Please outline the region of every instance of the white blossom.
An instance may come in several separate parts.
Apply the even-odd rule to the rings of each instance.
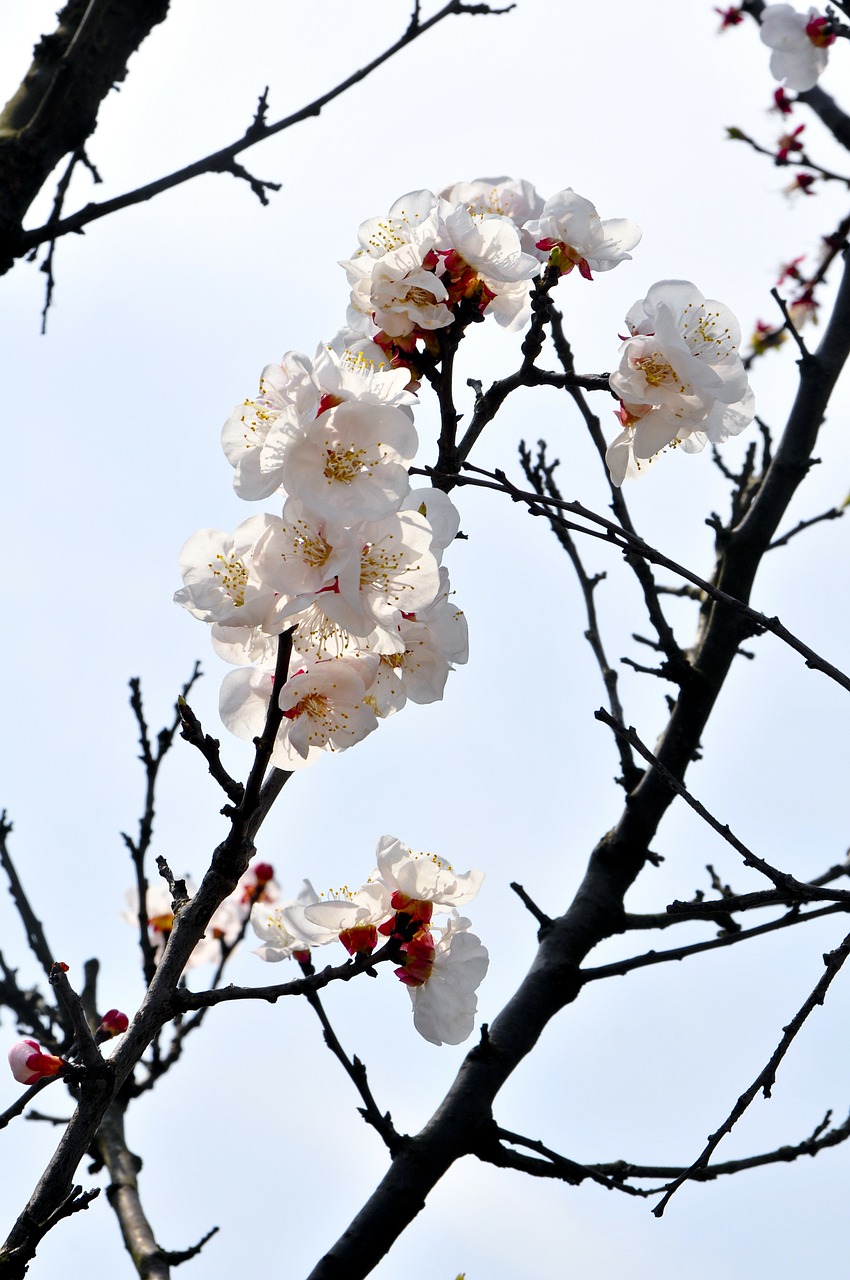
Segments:
[[[608,271],[631,256],[628,251],[638,244],[642,235],[640,228],[632,221],[620,218],[602,221],[592,203],[568,188],[547,199],[539,219],[528,221],[524,229],[533,239],[538,251],[544,259],[554,252],[557,264],[564,275],[577,265],[581,275],[590,280],[592,271]]]
[[[414,458],[418,444],[417,433],[406,413],[393,406],[346,401],[322,414],[288,442],[284,455],[281,475],[286,492],[294,494],[316,513],[344,524],[381,518],[396,510],[410,488],[407,465]]]
[[[414,1026],[422,1037],[434,1044],[461,1044],[472,1033],[477,1007],[477,989],[485,977],[489,963],[488,952],[477,936],[469,932],[470,920],[453,913],[435,946],[429,977],[423,983],[407,986],[413,1009]]]
[[[308,951],[311,944],[293,932],[286,922],[284,914],[289,908],[317,902],[318,896],[309,880],[304,880],[301,890],[296,900],[272,903],[258,902],[251,910],[250,922],[253,930],[264,944],[253,952],[266,962],[277,962],[290,957],[295,953]]]
[[[458,875],[449,864],[433,853],[415,853],[397,838],[386,835],[378,843],[376,857],[379,879],[399,898],[394,898],[393,904],[396,910],[402,910],[408,903],[428,903],[444,909],[465,905],[477,895],[484,878],[484,872],[474,870]]]
[[[761,17],[760,38],[772,51],[770,59],[770,73],[787,88],[799,92],[807,91],[815,86],[828,61],[828,46],[836,40],[827,19],[819,15],[817,9],[811,7],[806,14],[799,13],[791,4],[774,4],[765,6]]]
[[[180,553],[179,566],[185,587],[175,593],[174,600],[200,620],[225,626],[255,626],[261,624],[274,605],[274,590],[257,576],[252,563],[253,549],[258,537],[265,531],[264,516],[254,516],[243,522],[232,535],[213,529],[200,529],[186,541]]]
[[[691,282],[670,280],[657,283],[629,312],[626,319],[631,335],[620,347],[620,367],[609,379],[611,388],[622,402],[618,415],[624,429],[609,447],[607,459],[614,484],[620,484],[629,471],[632,456],[638,464],[671,444],[681,445],[687,453],[702,450],[707,440],[720,443],[744,429],[753,418],[754,401],[739,353],[740,326],[726,305],[704,297]]]
[[[310,360],[299,352],[287,352],[279,365],[268,365],[262,372],[258,395],[252,400],[247,400],[232,411],[223,427],[221,441],[227,459],[235,469],[234,488],[240,497],[251,500],[263,499],[276,491],[280,483],[275,461],[269,461],[272,453],[276,459],[281,451],[276,438],[298,424],[302,417],[313,418],[318,411],[319,397],[313,378]]]
[[[470,182],[459,182],[441,192],[441,196],[449,203],[464,205],[474,216],[497,215],[509,219],[520,228],[530,220],[539,218],[545,203],[531,183],[502,175],[498,177],[476,179]]]

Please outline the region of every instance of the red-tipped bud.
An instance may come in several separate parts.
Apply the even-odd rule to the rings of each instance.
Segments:
[[[365,952],[370,953],[375,949],[378,939],[378,931],[376,925],[364,925],[341,931],[339,935],[339,940],[351,955]]]
[[[9,1051],[8,1058],[13,1077],[20,1083],[30,1085],[43,1078],[55,1076],[63,1073],[67,1065],[62,1058],[44,1052],[38,1042],[33,1039],[23,1039],[16,1042]]]
[[[116,1009],[111,1009],[102,1016],[100,1024],[95,1034],[95,1039],[98,1044],[115,1036],[123,1033],[128,1029],[129,1019],[126,1014]]]
[[[743,20],[743,13],[741,8],[737,6],[731,6],[725,9],[715,7],[715,12],[720,15],[722,20],[720,30],[721,32],[733,26],[740,24]]]
[[[815,17],[808,22],[805,29],[806,34],[814,46],[821,48],[828,47],[836,41],[836,35],[829,18],[825,17]]]
[[[403,947],[404,955],[403,966],[393,972],[404,984],[411,986],[421,986],[430,978],[434,960],[435,944],[429,929],[425,928]]]
[[[774,107],[770,110],[775,110],[784,115],[790,114],[793,109],[793,101],[788,99],[784,88],[781,87],[774,92]]]

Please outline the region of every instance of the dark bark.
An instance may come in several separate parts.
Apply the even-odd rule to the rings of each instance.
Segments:
[[[458,1158],[475,1150],[493,1126],[492,1101],[513,1070],[533,1048],[549,1020],[577,996],[583,984],[579,966],[594,946],[622,929],[625,894],[645,864],[650,844],[675,794],[655,769],[650,767],[628,798],[620,822],[599,841],[574,901],[564,915],[542,930],[538,954],[520,987],[466,1059],[455,1082],[430,1122],[396,1154],[385,1177],[347,1230],[311,1273],[309,1280],[359,1280],[368,1275],[425,1204],[427,1195]],[[807,471],[828,400],[850,351],[850,266],[847,262],[832,318],[817,353],[800,361],[800,385],[785,432],[759,492],[738,528],[733,530],[719,556],[714,581],[726,592],[747,603],[759,565],[793,496]],[[684,684],[656,750],[659,761],[680,781],[699,747],[701,736],[740,646],[753,625],[739,613],[714,600],[705,611],[692,657],[693,677]]]
[[[129,59],[153,28],[167,16],[168,0],[71,0],[60,13],[56,32],[42,37],[34,51],[33,61],[20,87],[0,114],[0,274],[9,268],[18,254],[23,218],[52,171],[63,158],[82,148],[95,127],[100,106],[111,89],[125,78]]]

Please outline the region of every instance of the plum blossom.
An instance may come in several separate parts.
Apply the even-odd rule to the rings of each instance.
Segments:
[[[200,620],[225,626],[249,626],[260,625],[273,606],[275,591],[257,576],[251,564],[254,545],[265,530],[264,516],[254,516],[243,522],[232,535],[213,529],[200,529],[188,539],[181,550],[179,564],[185,587],[174,594],[174,600]]]
[[[800,13],[790,4],[772,4],[765,7],[761,15],[760,38],[772,51],[770,59],[770,73],[787,88],[801,93],[814,87],[828,62],[828,47],[837,39],[828,19],[819,15],[815,8],[810,8],[807,15]]]
[[[527,221],[540,217],[544,202],[531,183],[502,175],[498,177],[476,179],[470,182],[459,182],[441,192],[441,196],[451,204],[464,206],[475,217],[498,216],[510,219],[520,230]]]
[[[319,347],[314,360],[314,378],[322,393],[322,403],[327,407],[331,407],[329,403],[352,400],[368,403],[404,407],[416,405],[417,397],[409,388],[410,376],[408,370],[390,367],[384,351],[369,339],[359,338],[348,330],[341,330],[332,341]]]
[[[296,905],[302,907],[318,901],[318,896],[309,880],[304,880],[297,899],[272,904],[261,902],[256,903],[251,910],[250,921],[253,931],[264,943],[253,952],[266,962],[277,962],[309,951],[310,944],[291,930],[285,919],[285,912]]]
[[[42,1079],[62,1074],[68,1065],[63,1058],[45,1052],[36,1040],[27,1038],[16,1041],[8,1051],[8,1060],[14,1079],[23,1085],[31,1085]]]
[[[359,248],[353,258],[342,262],[352,289],[348,323],[356,330],[364,317],[372,318],[377,328],[392,337],[403,337],[415,329],[434,330],[452,324],[453,316],[447,305],[448,292],[426,261],[433,252],[443,231],[442,216],[450,207],[431,191],[421,190],[406,194],[394,203],[387,216],[368,219],[358,230]]]
[[[258,395],[233,409],[222,430],[221,442],[224,453],[235,470],[234,487],[239,496],[251,500],[262,499],[274,493],[280,483],[273,460],[269,461],[269,444],[274,445],[279,431],[285,431],[294,418],[287,411],[295,410],[295,423],[303,417],[312,419],[318,411],[320,397],[312,377],[311,363],[306,356],[297,352],[287,352],[279,365],[267,365],[262,372]],[[275,457],[279,452],[279,445],[275,445]]]
[[[628,219],[601,220],[593,204],[568,188],[547,199],[539,218],[526,222],[524,229],[531,236],[542,259],[548,258],[566,275],[577,265],[583,278],[592,279],[592,271],[606,271],[631,258],[629,251],[638,244],[642,235],[640,228]]]
[[[708,440],[719,444],[744,429],[753,418],[754,402],[738,350],[741,336],[737,320],[724,304],[705,298],[690,281],[661,281],[652,287],[644,300],[635,303],[626,318],[631,336],[621,344],[619,369],[609,379],[611,388],[622,402],[617,415],[624,429],[607,450],[606,458],[613,483],[618,485],[642,463],[670,444],[681,445],[685,452],[699,452]]]
[[[357,254],[345,265],[352,287],[352,321],[310,358],[296,351],[264,369],[258,394],[232,412],[221,435],[239,497],[256,499],[283,492],[283,512],[252,517],[231,534],[202,529],[186,542],[179,560],[184,583],[174,600],[211,626],[215,652],[237,668],[226,677],[220,693],[220,713],[229,730],[250,741],[262,733],[273,696],[284,718],[271,754],[274,766],[290,770],[358,742],[410,697],[423,703],[440,697],[448,670],[466,659],[466,624],[460,611],[448,605],[448,577],[440,571],[441,555],[457,533],[460,518],[446,495],[429,487],[411,493],[409,468],[419,443],[414,425],[416,344],[421,340],[432,358],[439,344],[428,345],[428,330],[476,318],[496,296],[484,278],[485,271],[501,292],[502,319],[517,306],[540,262],[522,247],[518,221],[541,203],[530,185],[507,182],[502,199],[513,202],[512,216],[416,190],[396,201],[387,215],[361,224]],[[274,686],[281,635],[286,630],[293,642],[287,678]],[[224,939],[239,922],[238,902],[227,900],[215,924]]]
[[[377,717],[366,696],[380,662],[376,654],[356,658],[326,659],[311,663],[290,676],[278,694],[279,702],[284,717],[271,756],[272,763],[280,769],[293,770],[313,761],[322,750],[340,751],[360,741],[377,726]],[[225,676],[220,693],[219,710],[226,727],[238,737],[251,741],[262,732],[273,691],[271,674],[252,668],[238,668]]]
[[[430,939],[420,942],[414,952],[413,965],[403,971],[409,975],[405,980],[413,1009],[414,1026],[422,1037],[434,1044],[461,1044],[472,1033],[477,1007],[477,989],[485,977],[489,963],[488,952],[477,936],[469,932],[470,921],[453,911],[436,944]]]
[[[310,946],[317,946],[340,940],[350,954],[374,950],[378,940],[378,927],[393,915],[389,889],[379,881],[371,881],[354,892],[344,888],[332,893],[332,897],[310,904],[292,904],[282,913],[284,923],[297,935],[308,941]]]
[[[376,854],[377,877],[391,891],[394,910],[403,912],[427,923],[430,919],[434,907],[449,909],[465,905],[477,895],[484,878],[484,872],[474,870],[458,875],[449,864],[433,853],[415,853],[396,837],[385,835],[379,841]]]
[[[294,494],[317,514],[349,524],[362,520],[380,519],[396,510],[409,489],[407,465],[414,458],[418,445],[417,433],[406,413],[397,407],[346,401],[333,408],[302,429],[288,444],[283,457],[281,479],[287,493]]]

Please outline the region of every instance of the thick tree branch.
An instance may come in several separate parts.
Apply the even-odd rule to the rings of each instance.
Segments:
[[[21,230],[26,211],[61,158],[82,148],[95,127],[101,104],[115,84],[125,79],[128,61],[153,28],[167,16],[168,0],[70,0],[59,14],[57,32],[42,38],[34,52],[33,63],[15,95],[0,114],[0,275],[35,244],[53,241],[64,233],[61,220],[51,220],[27,246]]]

